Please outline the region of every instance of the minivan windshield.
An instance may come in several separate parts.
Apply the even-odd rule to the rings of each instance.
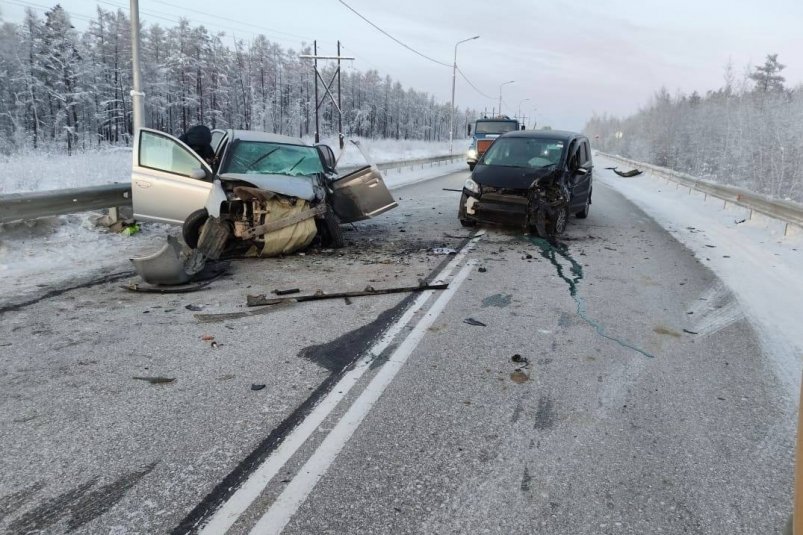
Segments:
[[[225,165],[225,169],[220,169],[220,173],[259,174],[276,174],[293,176],[304,175],[313,175],[317,173],[323,173],[323,167],[317,151],[314,147],[265,142],[247,141],[239,141],[235,145],[228,161]]]
[[[503,137],[496,140],[485,154],[481,164],[486,165],[532,168],[542,168],[560,164],[565,144],[562,140],[536,139],[522,137]]]

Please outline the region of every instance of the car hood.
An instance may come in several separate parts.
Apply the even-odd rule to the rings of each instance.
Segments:
[[[224,173],[219,176],[222,182],[244,182],[250,184],[255,187],[291,197],[295,197],[309,201],[316,199],[316,190],[313,177],[304,176],[273,175],[269,174],[254,174]]]
[[[534,180],[553,174],[558,177],[559,171],[557,167],[541,169],[534,169],[513,167],[477,165],[472,173],[471,178],[480,185],[508,189],[528,189]]]

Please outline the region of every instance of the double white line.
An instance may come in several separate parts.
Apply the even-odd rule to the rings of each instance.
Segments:
[[[313,454],[250,532],[261,535],[281,532],[345,445],[364,418],[399,371],[470,272],[476,262],[470,260],[452,280],[447,290],[443,291],[424,316],[400,344],[363,392],[355,401]],[[241,487],[232,495],[200,530],[201,535],[218,535],[226,532],[261,494],[273,478],[318,428],[370,367],[372,361],[382,353],[422,308],[433,294],[433,289],[421,293],[411,306],[332,389],[306,418],[288,435],[283,443],[252,473]],[[440,272],[437,280],[442,281],[450,276],[481,237],[482,232],[476,234]]]

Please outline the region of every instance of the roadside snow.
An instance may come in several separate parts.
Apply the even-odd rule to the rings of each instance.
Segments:
[[[784,223],[755,214],[750,219],[749,210],[732,205],[725,207],[723,201],[683,188],[649,173],[630,178],[623,178],[604,168],[622,164],[597,155],[595,159],[595,179],[617,190],[651,216],[697,256],[700,261],[711,269],[733,293],[758,333],[765,351],[775,365],[778,376],[788,389],[791,399],[797,400],[803,361],[803,233],[799,228],[790,226],[788,235],[784,237]]]

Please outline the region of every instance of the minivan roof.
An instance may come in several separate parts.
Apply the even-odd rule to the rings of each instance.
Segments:
[[[521,137],[537,139],[545,139],[569,141],[576,138],[586,138],[583,134],[568,131],[554,130],[520,130],[506,133],[500,137]]]

